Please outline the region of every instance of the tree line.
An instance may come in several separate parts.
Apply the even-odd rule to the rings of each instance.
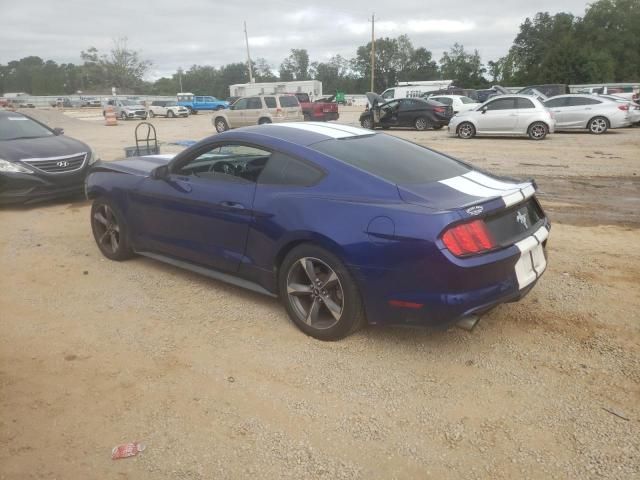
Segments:
[[[520,86],[544,83],[603,83],[640,80],[640,0],[598,0],[588,6],[582,18],[568,13],[551,14],[541,12],[523,22],[507,54],[498,60],[483,63],[478,50],[469,51],[456,42],[437,62],[430,51],[423,47],[415,47],[407,35],[377,39],[375,53],[375,90],[379,92],[399,81],[451,79],[460,87],[481,88],[497,83]],[[22,91],[36,95],[70,94],[80,91],[90,94],[108,94],[114,85],[121,93],[173,95],[180,90],[180,82],[184,91],[227,97],[229,84],[249,82],[248,66],[243,62],[232,63],[219,67],[194,65],[184,71],[149,82],[144,79],[152,64],[127,46],[127,38],[115,40],[111,51],[105,54],[92,47],[80,53],[81,64],[59,64],[33,55],[0,66],[0,92]],[[347,58],[337,55],[325,62],[311,61],[307,49],[296,48],[276,67],[263,58],[257,58],[252,64],[255,81],[260,82],[316,79],[322,81],[325,93],[339,90],[351,93],[361,93],[371,89],[371,42],[357,48],[354,57]]]

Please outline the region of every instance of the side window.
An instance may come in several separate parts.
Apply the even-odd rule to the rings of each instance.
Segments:
[[[238,100],[232,105],[234,106],[234,110],[242,110],[247,109],[247,105],[248,99],[246,98],[242,98]]]
[[[216,100],[212,97],[204,97],[204,98],[206,102],[210,102],[210,103],[215,101]]]
[[[524,98],[516,98],[516,108],[521,109],[533,109],[536,107],[535,106],[531,100]]]
[[[453,99],[445,97],[438,97],[434,98],[430,98],[430,100],[432,100],[436,101],[445,105],[452,105],[453,101]]]
[[[595,99],[588,98],[582,97],[568,97],[568,105],[571,106],[581,106],[592,105],[601,103],[599,100]]]
[[[247,109],[262,109],[262,102],[260,98],[258,97],[252,97],[247,99]]]
[[[491,102],[486,105],[487,110],[506,110],[515,108],[515,98],[505,98],[501,99],[497,99]]]
[[[173,172],[179,175],[209,179],[232,181],[241,181],[256,182],[271,155],[271,152],[257,148],[239,144],[224,144],[206,148],[194,157],[175,167]]]
[[[300,186],[309,186],[318,182],[325,175],[320,169],[303,161],[295,159],[279,152],[274,152],[271,156],[267,164],[258,180],[259,184],[283,185]]]
[[[383,93],[382,97],[385,99],[393,99],[395,94],[395,90],[394,89],[390,89]]]
[[[410,99],[404,99],[399,102],[400,108],[400,110],[406,111],[414,109],[416,106],[416,102]]]
[[[264,97],[264,101],[266,105],[267,108],[277,108],[276,100],[275,97]]]
[[[554,108],[561,107],[565,106],[566,102],[566,97],[563,97],[559,98],[553,98],[543,103],[548,108]]]

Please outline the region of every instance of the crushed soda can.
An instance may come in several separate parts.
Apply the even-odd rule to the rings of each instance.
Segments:
[[[113,448],[112,453],[112,460],[126,458],[134,456],[143,451],[147,447],[143,444],[138,442],[133,442],[129,443],[123,444],[117,446]]]

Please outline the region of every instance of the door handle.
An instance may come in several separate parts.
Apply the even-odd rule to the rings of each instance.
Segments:
[[[219,204],[223,206],[223,207],[236,209],[240,210],[244,210],[246,208],[243,204],[235,202],[229,201],[223,201]]]

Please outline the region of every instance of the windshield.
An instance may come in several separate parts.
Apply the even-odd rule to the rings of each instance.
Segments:
[[[0,141],[20,139],[45,137],[54,135],[53,132],[36,122],[24,116],[17,114],[6,115],[0,116]]]
[[[321,141],[309,147],[396,184],[419,184],[433,182],[450,178],[467,173],[470,169],[460,162],[426,148],[398,138],[394,136],[383,134],[374,134],[370,135]]]
[[[121,102],[123,106],[140,106],[139,104],[133,101],[127,100],[122,100]]]
[[[177,102],[173,101],[169,101],[165,103],[166,108],[167,107],[172,106],[177,106]]]
[[[460,99],[463,104],[466,104],[477,103],[476,101],[470,98],[465,96],[461,96]]]

